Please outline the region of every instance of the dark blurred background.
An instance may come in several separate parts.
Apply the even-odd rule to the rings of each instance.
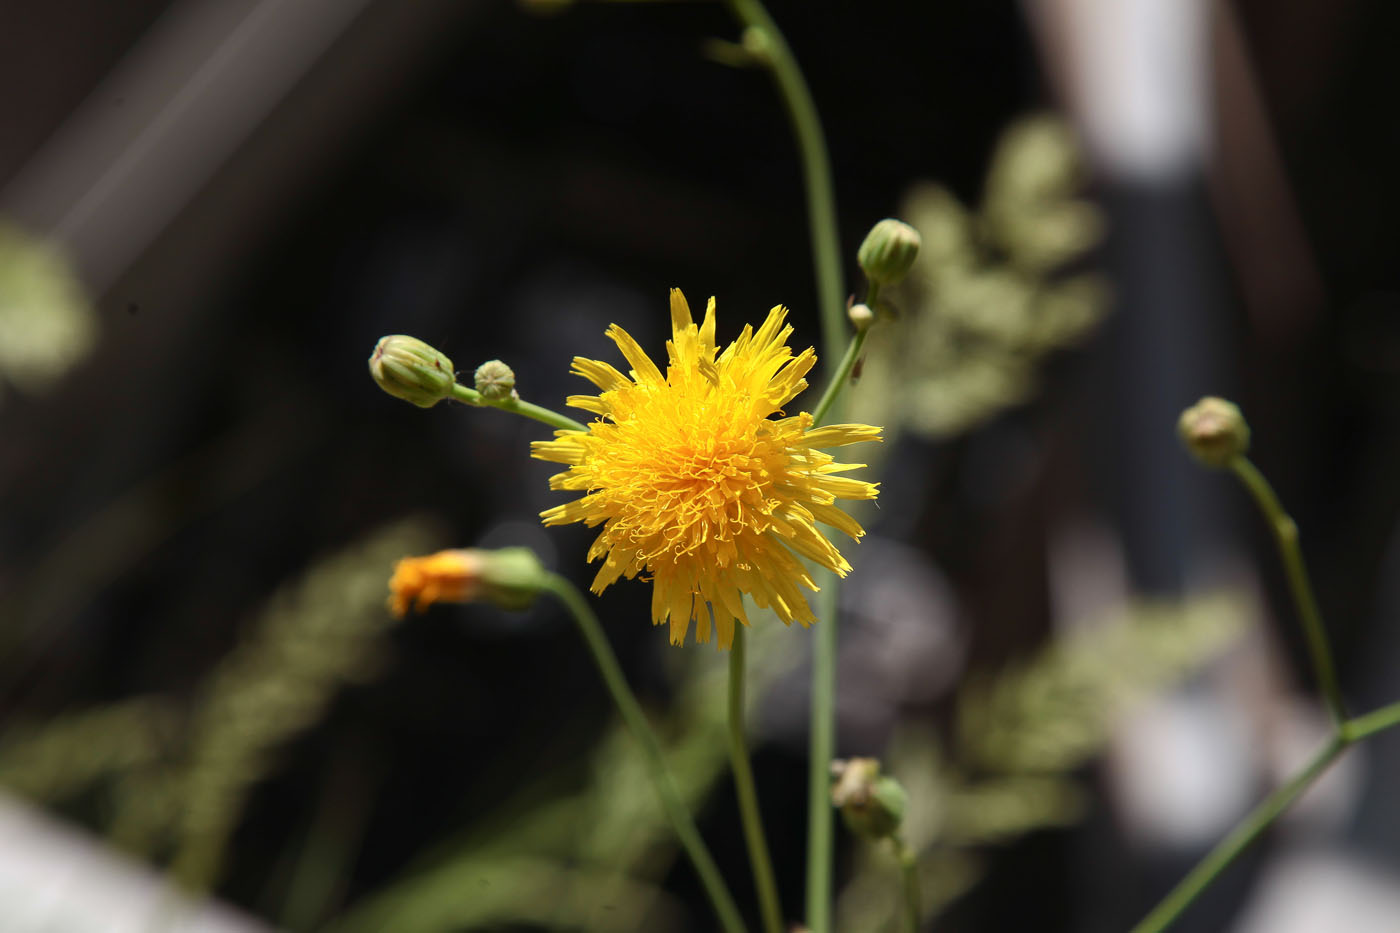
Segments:
[[[766,72],[718,63],[706,40],[738,38],[721,3],[579,3],[560,10],[506,2],[52,0],[0,8],[0,218],[64,251],[96,310],[92,352],[40,391],[8,384],[0,398],[0,725],[28,729],[133,697],[163,696],[186,716],[274,594],[327,556],[407,515],[432,516],[431,547],[525,544],[583,584],[587,531],[538,527],[553,466],[525,459],[539,425],[465,407],[410,408],[375,389],[364,362],[379,335],[408,332],[439,346],[465,372],[494,357],[513,365],[523,397],[556,407],[579,387],[569,357],[616,358],[602,331],[616,321],[659,354],[669,287],[717,300],[722,340],[778,302],[791,307],[798,345],[820,344],[801,179],[788,123]],[[930,178],[975,205],[1001,131],[1024,113],[1055,109],[1079,128],[1107,238],[1080,263],[1108,281],[1114,305],[1092,339],[1048,359],[1033,396],[949,437],[904,436],[886,456],[882,510],[864,517],[872,538],[911,550],[940,589],[924,623],[958,649],[948,672],[899,671],[911,689],[872,714],[858,698],[889,670],[843,666],[841,753],[881,754],[899,722],[946,734],[956,716],[953,684],[1034,656],[1056,634],[1055,555],[1066,527],[1093,526],[1113,557],[1080,573],[1142,596],[1174,597],[1222,577],[1263,596],[1247,652],[1269,658],[1262,702],[1298,713],[1248,715],[1235,743],[1164,713],[1163,755],[1202,761],[1190,787],[1221,799],[1194,836],[1153,835],[1178,798],[1133,803],[1129,746],[1076,770],[1090,800],[1080,820],[985,847],[979,882],[945,906],[938,930],[1118,930],[1133,924],[1280,774],[1271,764],[1280,733],[1321,741],[1306,656],[1264,529],[1226,478],[1201,472],[1176,448],[1175,414],[1206,392],[1238,399],[1254,427],[1256,459],[1299,521],[1350,702],[1361,711],[1397,696],[1396,592],[1400,344],[1393,47],[1400,9],[1382,0],[1141,3],[1053,1],[830,4],[773,1],[772,9],[808,75],[832,150],[847,278],[860,290],[853,250],[873,221],[896,213],[911,183]],[[441,607],[384,635],[372,673],[328,694],[324,709],[266,755],[229,838],[213,893],[266,923],[314,929],[372,896],[433,852],[479,830],[529,777],[576,782],[612,711],[567,617],[543,604],[520,616],[478,606]],[[1396,914],[1399,743],[1379,737],[1317,820],[1270,835],[1188,919],[1190,930],[1388,929]],[[805,837],[805,662],[809,632],[778,642],[797,669],[776,682],[773,715],[758,714],[756,771],[788,913],[800,915]],[[610,635],[643,701],[663,710],[676,696],[664,635],[645,624],[649,587],[619,583],[598,601]],[[1333,926],[1272,925],[1268,883],[1280,857],[1300,851],[1323,860],[1304,877],[1339,880],[1317,902],[1373,905],[1378,913]],[[313,824],[340,826],[326,896],[289,915],[285,878]],[[728,781],[717,781],[701,825],[747,908],[753,900]],[[1210,720],[1242,706],[1238,660],[1182,687]],[[679,860],[658,881],[680,906],[681,929],[710,929],[699,887]],[[52,804],[61,817],[101,834],[119,805],[88,788]],[[1222,741],[1245,762],[1214,785],[1208,767]],[[838,829],[840,878],[856,871],[859,845]]]

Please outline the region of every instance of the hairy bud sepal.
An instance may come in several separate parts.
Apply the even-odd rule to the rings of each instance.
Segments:
[[[857,256],[859,264],[871,284],[880,287],[894,286],[903,280],[914,263],[922,244],[920,234],[912,227],[896,219],[884,219],[875,224],[867,235],[859,248]]]
[[[423,408],[428,408],[450,397],[455,383],[455,370],[452,362],[447,356],[425,342],[406,335],[388,335],[379,340],[369,361],[369,368],[374,381],[388,394]]]
[[[832,761],[832,773],[835,780],[832,791],[832,804],[840,809],[845,823],[851,831],[867,839],[876,840],[893,837],[898,831],[907,808],[907,793],[895,778],[882,774],[878,760],[867,758]]]
[[[1236,458],[1247,454],[1250,441],[1250,429],[1238,407],[1225,399],[1214,397],[1205,397],[1182,413],[1178,422],[1178,435],[1190,454],[1201,463],[1212,468],[1226,468]]]
[[[474,382],[476,390],[487,402],[496,402],[518,397],[515,387],[515,375],[511,367],[499,360],[491,360],[481,364],[474,372]]]

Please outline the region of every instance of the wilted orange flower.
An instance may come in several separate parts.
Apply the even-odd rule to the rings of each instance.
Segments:
[[[837,475],[865,464],[841,464],[819,449],[881,439],[878,427],[850,423],[815,428],[810,414],[771,418],[808,385],[804,378],[817,359],[810,348],[795,356],[786,344],[793,328],[784,325],[786,309],[776,306],[756,333],[747,324],[737,340],[717,354],[714,298],[710,299],[702,325],[696,326],[682,292],[671,290],[672,339],[667,344],[669,364],[664,376],[628,332],[613,324],[607,332],[632,367],[629,378],[607,363],[575,357],[572,371],[596,384],[601,394],[570,396],[568,404],[598,415],[585,431],[557,431],[554,440],[532,444],[534,457],[570,465],[550,480],[551,489],[585,492],[581,498],[541,513],[546,526],[579,522],[604,528],[587,555],[604,562],[591,587],[598,594],[620,577],[648,573],[653,582],[652,617],[656,625],[669,619],[672,644],[682,644],[693,619],[701,642],[710,640],[712,614],[721,649],[731,646],[736,619],[748,625],[741,596],[748,593],[759,607],[771,608],[786,623],[816,621],[799,586],[817,590],[797,554],[844,576],[851,567],[818,527],[817,522],[859,538],[863,528],[834,504],[836,499],[874,499],[877,485]]]
[[[428,556],[403,558],[396,563],[389,585],[391,592],[389,606],[394,615],[402,618],[411,606],[421,612],[437,601],[466,602],[475,599],[482,588],[483,552],[467,549],[440,551]]]

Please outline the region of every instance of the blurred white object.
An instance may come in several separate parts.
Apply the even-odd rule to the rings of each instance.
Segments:
[[[1209,147],[1209,86],[1208,7],[1204,0],[1024,0],[1027,16],[1041,35],[1041,45],[1051,52],[1049,66],[1071,108],[1097,165],[1112,175],[1140,181],[1167,181],[1198,169]]]
[[[1255,895],[1244,911],[1234,933],[1317,933],[1321,931],[1344,931],[1348,933],[1393,933],[1400,928],[1400,878],[1375,864],[1334,852],[1316,851],[1274,859],[1255,887]]]
[[[54,819],[26,803],[8,795],[0,794],[0,927],[0,933],[138,933],[268,933],[269,928],[226,907],[207,902],[191,902],[174,891],[159,873],[118,853],[99,840]]]
[[[1268,730],[1261,734],[1244,708],[1210,685],[1162,698],[1128,718],[1116,736],[1112,754],[1114,791],[1128,830],[1148,845],[1186,850],[1212,845],[1261,801],[1266,794],[1295,775],[1327,740],[1328,724],[1315,708],[1297,701],[1279,707]],[[1278,822],[1315,833],[1338,829],[1353,810],[1359,791],[1359,749],[1351,749],[1316,782]],[[1352,929],[1341,925],[1325,929]]]
[[[1194,692],[1161,697],[1133,713],[1121,725],[1112,748],[1113,786],[1123,820],[1133,835],[1157,846],[1189,850],[1210,844],[1251,808],[1259,781],[1254,757],[1250,751],[1250,730],[1242,712],[1223,703],[1220,697]]]
[[[38,234],[54,237],[70,251],[93,292],[100,293],[116,279],[249,136],[367,4],[368,0],[257,0],[248,4],[215,0],[187,0],[172,6],[0,194],[0,208]]]

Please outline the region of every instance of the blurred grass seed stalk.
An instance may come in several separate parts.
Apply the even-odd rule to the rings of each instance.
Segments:
[[[381,638],[398,623],[386,609],[383,568],[405,553],[416,553],[430,546],[430,533],[423,522],[410,520],[383,530],[317,564],[302,578],[275,594],[242,644],[215,670],[191,721],[189,760],[183,771],[181,805],[177,823],[177,847],[172,870],[181,883],[197,891],[215,884],[228,838],[238,821],[248,790],[272,769],[276,752],[290,738],[318,722],[341,685],[367,680],[377,673]]]
[[[198,891],[214,884],[229,835],[236,826],[248,791],[274,767],[277,749],[319,720],[340,686],[368,679],[376,672],[380,640],[396,622],[385,607],[383,567],[400,555],[430,548],[434,535],[423,520],[406,520],[377,532],[319,563],[275,594],[244,640],[212,673],[190,716],[182,721],[174,698],[146,697],[73,713],[39,726],[11,727],[0,742],[0,784],[36,800],[51,803],[67,799],[111,779],[116,806],[111,829],[119,844],[150,857],[174,834],[176,876]]]

